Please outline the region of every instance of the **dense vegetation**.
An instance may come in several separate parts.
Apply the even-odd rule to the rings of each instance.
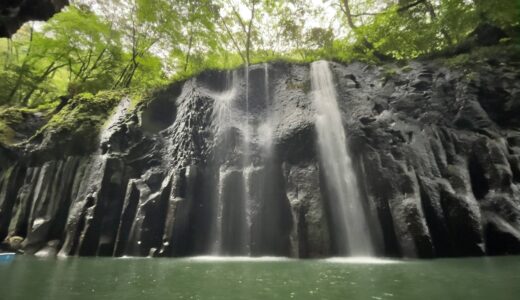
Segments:
[[[520,0],[330,0],[320,1],[298,0],[286,1],[264,0],[83,0],[77,1],[46,23],[28,23],[11,39],[0,39],[0,106],[51,107],[79,93],[96,93],[102,90],[136,89],[143,90],[194,74],[205,69],[226,68],[278,59],[306,62],[322,58],[349,61],[355,59],[377,62],[382,59],[408,59],[445,50],[460,44],[481,24],[490,24],[510,32],[519,26]]]

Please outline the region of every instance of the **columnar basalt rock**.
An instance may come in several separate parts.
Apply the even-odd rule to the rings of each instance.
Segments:
[[[214,253],[215,240],[211,240],[217,221],[220,225],[222,254],[242,253],[233,233],[244,217],[240,199],[246,193],[250,194],[248,246],[251,255],[280,255],[305,258],[335,256],[324,173],[319,163],[308,65],[275,63],[250,67],[249,86],[245,86],[243,69],[237,71],[237,106],[243,105],[247,90],[252,126],[261,123],[268,111],[277,113],[272,125],[272,158],[266,160],[252,136],[249,170],[242,163],[242,130],[232,126],[218,139],[213,119],[216,95],[228,88],[230,72],[208,72],[157,92],[147,101],[130,110],[114,124],[107,139],[81,151],[63,151],[51,156],[52,142],[73,143],[74,138],[60,136],[63,132],[50,128],[24,144],[0,147],[0,240],[24,239],[21,246],[27,253],[77,255],[189,256]],[[415,61],[404,67],[396,65],[374,66],[358,63],[346,65],[331,63],[341,114],[365,205],[380,221],[371,228],[381,237],[376,254],[385,256],[428,257],[491,255],[520,253],[520,70],[518,61],[505,58],[458,67],[447,67],[441,60]],[[215,204],[217,192],[223,202],[221,206]],[[234,114],[248,113],[239,107]],[[265,91],[265,77],[270,81]]]

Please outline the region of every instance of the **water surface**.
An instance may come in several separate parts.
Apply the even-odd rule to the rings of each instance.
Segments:
[[[13,262],[0,264],[0,299],[17,300],[104,299],[138,299],[142,300],[165,299],[338,299],[458,299],[509,299],[520,300],[520,257],[452,259],[425,261],[385,261],[341,259],[317,260],[288,260],[267,258],[255,260],[239,258],[229,260],[206,257],[191,259],[137,259],[91,258],[39,259],[32,257],[17,257]]]

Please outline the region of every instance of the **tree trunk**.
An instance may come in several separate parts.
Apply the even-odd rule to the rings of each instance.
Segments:
[[[343,0],[344,10],[345,13],[347,18],[347,21],[352,30],[355,31],[357,28],[353,20],[353,17],[350,8],[350,4],[348,0]]]
[[[246,54],[247,64],[249,67],[250,63],[250,56],[251,40],[251,36],[254,19],[255,15],[255,11],[257,2],[257,0],[252,0],[252,7],[251,14],[251,18],[248,25],[247,35],[246,48]]]
[[[84,83],[91,75],[97,67],[102,58],[106,52],[107,48],[104,48],[97,57],[93,64],[92,65],[88,70],[86,70],[84,74],[81,78],[81,82]]]
[[[358,28],[353,19],[353,16],[351,12],[349,0],[343,0],[344,10],[345,13],[347,18],[347,21],[353,32],[362,39],[362,42],[364,46],[368,49],[372,51],[373,55],[380,60],[388,60],[391,58],[375,49],[374,45],[364,36],[361,36],[357,31]]]
[[[188,49],[186,56],[184,68],[184,72],[186,72],[188,68],[189,64],[190,56],[192,48],[193,38],[193,34],[194,33],[190,32],[189,42]]]
[[[47,77],[60,68],[65,66],[68,64],[64,64],[56,66],[55,65],[57,61],[58,60],[56,60],[49,65],[44,72],[38,79],[31,89],[24,97],[22,100],[22,104],[27,107],[28,102],[33,94],[38,88],[39,86]]]
[[[245,64],[247,64],[247,62],[246,58],[242,52],[242,51],[240,48],[240,47],[234,37],[229,28],[223,19],[221,17],[221,21],[224,26],[225,29],[232,42],[232,43],[236,49],[238,54],[239,54]]]
[[[434,7],[430,1],[427,0],[423,2],[426,7],[429,15],[432,20],[436,20],[437,18],[437,14]],[[451,45],[452,43],[451,37],[447,30],[443,28],[440,28],[440,31],[446,41],[447,41],[448,45]]]
[[[30,55],[32,47],[33,36],[34,30],[32,26],[31,25],[30,32],[30,36],[28,48],[21,67],[15,84],[12,89],[7,98],[8,103],[12,103],[14,97],[20,87],[22,83],[22,80],[25,74],[25,69],[27,65],[28,60],[28,56]]]

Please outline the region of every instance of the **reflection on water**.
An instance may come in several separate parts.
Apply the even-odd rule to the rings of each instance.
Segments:
[[[326,262],[337,263],[358,264],[392,264],[401,262],[399,260],[395,260],[385,259],[373,257],[357,257],[353,256],[355,257],[336,257],[330,258],[323,260]]]
[[[234,258],[199,257],[186,259],[143,259],[75,258],[52,260],[45,260],[29,257],[17,257],[15,262],[0,264],[0,299],[18,300],[41,299],[147,299],[369,299],[495,299],[520,299],[520,257],[453,259],[426,261],[365,260],[358,258],[346,259],[308,260],[304,261],[267,257],[254,259]]]
[[[264,256],[259,257],[243,256],[197,256],[193,257],[190,257],[178,260],[194,261],[211,262],[263,262],[284,261],[296,261],[296,259],[286,258],[287,257]]]

